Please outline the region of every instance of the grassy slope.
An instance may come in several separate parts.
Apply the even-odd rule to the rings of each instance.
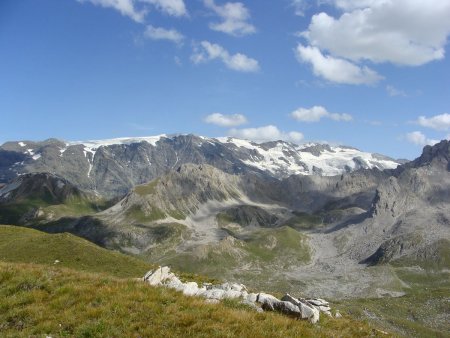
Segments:
[[[0,224],[19,224],[24,214],[30,212],[39,208],[42,214],[41,216],[33,220],[34,223],[41,222],[46,222],[48,218],[54,220],[63,217],[76,217],[95,214],[97,212],[103,210],[109,206],[109,202],[103,200],[91,201],[78,197],[71,197],[63,203],[58,204],[54,204],[47,199],[38,197],[36,198],[28,198],[0,205]]]
[[[263,287],[259,282],[261,275],[267,276],[262,279],[273,287],[272,291],[278,289],[285,290],[285,282],[279,283],[285,279],[284,275],[273,274],[274,267],[286,267],[307,263],[310,259],[310,252],[306,240],[306,236],[288,226],[272,229],[260,229],[252,233],[251,237],[238,239],[240,235],[229,230],[231,236],[217,244],[207,244],[183,253],[178,253],[173,250],[167,250],[164,255],[147,256],[152,261],[156,261],[162,264],[172,266],[177,269],[203,275],[207,275],[213,278],[224,278],[230,280],[236,280],[255,288]]]
[[[395,332],[399,335],[403,336],[422,337],[450,337],[450,273],[446,272],[415,271],[405,268],[396,268],[397,274],[401,280],[409,285],[409,288],[405,289],[407,295],[396,298],[389,297],[385,298],[347,300],[338,302],[337,306],[356,318],[363,319],[368,319],[375,325],[391,332]]]
[[[323,337],[338,336],[353,337],[376,336],[378,332],[365,323],[346,318],[336,320],[322,317],[321,322],[315,326],[303,321],[296,321],[274,313],[259,314],[235,302],[228,302],[218,305],[207,305],[202,299],[185,297],[181,294],[171,290],[150,287],[129,277],[140,277],[150,266],[136,259],[100,248],[86,241],[67,234],[50,235],[34,230],[20,227],[0,226],[0,336],[45,336],[107,337],[192,336],[199,337],[253,336]],[[198,276],[183,274],[182,279],[201,281]],[[54,266],[54,259],[58,259],[62,262]],[[19,262],[30,262],[39,264],[24,264]],[[85,271],[103,272],[94,274]]]
[[[122,254],[101,248],[85,240],[67,233],[55,234],[47,234],[36,230],[14,226],[2,226],[0,228],[0,260],[10,262],[15,262],[45,264],[54,264],[55,260],[59,260],[58,265],[69,268],[73,268],[86,271],[107,273],[119,277],[138,277],[143,275],[153,266],[138,259]]]
[[[322,318],[319,324],[313,325],[307,322],[294,320],[274,313],[258,313],[232,302],[216,305],[210,305],[198,298],[188,298],[170,289],[150,287],[141,282],[79,272],[52,266],[43,267],[35,265],[0,263],[0,336],[21,336],[21,337],[50,335],[54,337],[68,336],[83,337],[270,337],[371,337],[381,334],[362,322],[358,322],[347,318],[337,319]]]

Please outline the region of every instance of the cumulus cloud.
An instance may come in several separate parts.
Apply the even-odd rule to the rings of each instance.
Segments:
[[[181,33],[174,29],[167,29],[159,27],[155,27],[150,25],[145,29],[144,36],[150,39],[155,40],[166,40],[179,44],[183,41],[184,37]]]
[[[437,130],[449,130],[450,128],[450,114],[446,113],[440,115],[438,115],[428,118],[424,116],[420,116],[416,122],[420,125],[424,127],[431,128]]]
[[[294,131],[286,132],[279,130],[276,126],[272,125],[265,126],[256,128],[248,128],[238,129],[234,128],[229,131],[229,136],[245,139],[257,142],[266,142],[271,141],[282,140],[295,143],[299,143],[304,137],[302,133]]]
[[[384,78],[371,69],[365,66],[361,67],[343,59],[333,57],[329,55],[323,55],[319,48],[299,44],[295,50],[297,59],[301,62],[307,63],[311,65],[315,75],[323,78],[329,81],[342,84],[346,84],[361,85],[359,84],[371,85],[377,83]]]
[[[139,0],[141,1],[149,3],[153,5],[159,10],[171,16],[179,17],[184,16],[188,14],[185,4],[183,0]]]
[[[406,134],[406,140],[411,143],[422,146],[427,145],[433,145],[440,142],[438,141],[440,140],[428,139],[422,132],[418,131],[414,131]]]
[[[298,121],[305,122],[319,122],[323,118],[327,118],[331,119],[335,121],[352,121],[352,116],[348,114],[344,113],[343,114],[333,113],[328,112],[324,107],[320,106],[314,106],[310,108],[299,108],[291,113],[291,117]]]
[[[223,115],[225,114],[218,113],[214,113],[209,115],[203,120],[207,123],[212,124],[214,124],[223,127],[233,127],[241,125],[247,123],[247,120],[245,116],[241,114]]]
[[[400,65],[417,66],[436,60],[444,58],[446,41],[450,33],[450,1],[443,0],[330,0],[333,4],[344,12],[340,17],[335,18],[323,12],[314,15],[308,28],[302,35],[308,40],[310,44],[322,50],[326,50],[332,55],[357,62],[367,60],[377,63],[388,62]]]
[[[76,0],[82,3],[89,2],[95,5],[107,8],[112,8],[118,11],[123,15],[128,17],[137,22],[142,23],[144,20],[146,14],[146,10],[138,10],[135,5],[135,1],[131,0]]]
[[[239,2],[228,2],[221,6],[216,4],[214,0],[204,0],[204,5],[211,10],[223,20],[220,22],[210,23],[209,27],[213,30],[236,36],[241,36],[251,34],[256,32],[256,28],[247,21],[250,19],[250,12],[245,6],[245,5]]]
[[[257,72],[259,69],[259,65],[258,61],[240,53],[237,53],[232,55],[225,49],[220,45],[211,43],[207,41],[202,41],[199,46],[195,46],[194,52],[191,57],[192,62],[197,63],[195,64],[206,62],[217,59],[222,61],[228,68],[236,71],[245,72]]]

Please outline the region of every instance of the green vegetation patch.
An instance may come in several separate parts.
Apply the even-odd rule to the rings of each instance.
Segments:
[[[146,184],[136,186],[134,189],[134,190],[138,195],[142,196],[149,195],[155,193],[157,184],[158,184],[159,180],[160,179],[155,179],[150,182]]]
[[[299,264],[304,264],[310,261],[311,257],[309,247],[306,241],[306,236],[295,230],[290,227],[284,226],[276,229],[262,229],[250,236],[244,243],[243,249],[250,254],[250,258],[256,260],[261,260],[265,262],[271,262],[278,261],[286,267],[294,263]]]
[[[172,209],[167,212],[168,215],[177,220],[182,220],[186,219],[186,215],[182,212],[181,211]]]
[[[32,229],[15,226],[8,226],[0,225],[0,261],[54,265],[91,272],[98,272],[107,273],[119,277],[141,277],[154,266],[139,259],[101,248],[83,239],[67,233],[55,234],[48,234]],[[55,260],[60,262],[55,264]]]
[[[27,199],[16,202],[10,203],[0,205],[0,223],[7,224],[18,224],[25,214],[32,212],[36,209],[49,206],[49,204],[42,199]]]
[[[0,206],[0,224],[13,224],[44,223],[50,220],[55,220],[64,217],[77,217],[81,216],[92,215],[109,207],[110,203],[104,200],[98,200],[92,201],[88,199],[77,196],[74,196],[69,198],[63,203],[58,204],[50,203],[47,198],[28,198],[1,205]]]
[[[419,266],[426,270],[433,270],[438,271],[444,269],[450,269],[450,241],[446,239],[442,239],[411,256],[402,257],[391,262],[392,265],[397,267],[412,266]]]
[[[307,213],[301,212],[293,212],[294,216],[285,223],[284,225],[291,227],[294,229],[302,231],[303,230],[310,230],[318,227],[323,225],[321,216],[313,215]]]
[[[216,215],[216,219],[218,223],[219,227],[224,227],[234,222],[233,218],[229,215],[227,213],[221,212]]]
[[[133,206],[129,208],[126,212],[127,217],[132,219],[137,222],[144,223],[148,223],[152,222],[166,218],[166,214],[163,211],[156,207],[153,207],[150,213],[145,213],[141,206],[137,205],[133,205]]]
[[[408,337],[447,337],[450,330],[450,272],[432,272],[424,270],[407,268],[396,268],[395,272],[402,282],[409,286],[404,289],[406,295],[399,297],[390,297],[367,299],[345,300],[337,302],[337,306],[351,316],[358,319],[367,319],[375,325],[398,335]]]
[[[322,315],[320,323],[314,325],[304,321],[298,321],[276,313],[261,313],[245,308],[239,308],[235,303],[217,304],[206,304],[202,298],[187,297],[176,291],[164,288],[151,287],[142,282],[131,280],[122,280],[100,275],[82,273],[67,269],[19,264],[21,265],[0,263],[0,336],[9,337],[28,337],[32,336],[73,337],[336,337],[382,337],[380,333],[365,323],[348,318],[330,319]]]

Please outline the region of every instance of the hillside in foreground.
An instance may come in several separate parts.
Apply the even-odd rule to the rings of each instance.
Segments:
[[[224,302],[220,304],[207,304],[200,298],[188,297],[169,289],[151,287],[131,277],[141,277],[149,265],[137,259],[100,248],[86,241],[69,234],[48,235],[35,230],[17,227],[0,226],[0,336],[28,337],[49,335],[53,337],[71,336],[80,337],[148,337],[163,336],[228,337],[232,336],[249,337],[329,337],[333,336],[358,337],[381,336],[381,333],[364,322],[355,320],[348,316],[338,319],[322,318],[318,324],[295,320],[275,313],[259,313],[233,301]],[[54,265],[56,258],[61,262]],[[190,279],[195,276],[183,276]]]
[[[184,296],[174,290],[150,287],[142,282],[130,279],[118,279],[111,276],[90,274],[62,268],[37,265],[0,263],[0,335],[25,337],[49,335],[53,337],[71,336],[80,337],[271,337],[369,337],[384,336],[364,323],[345,318],[337,319],[322,318],[319,324],[314,325],[304,321],[295,320],[273,313],[258,313],[235,303],[207,304],[202,299]]]

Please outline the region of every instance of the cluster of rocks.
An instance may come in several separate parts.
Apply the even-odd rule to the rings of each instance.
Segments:
[[[142,278],[145,282],[153,286],[163,286],[177,290],[188,296],[197,296],[204,297],[208,303],[217,303],[221,300],[226,299],[236,299],[260,312],[265,311],[274,311],[282,313],[295,318],[308,320],[312,323],[316,323],[320,317],[320,312],[332,317],[331,309],[328,302],[322,299],[307,299],[295,298],[288,294],[279,299],[272,295],[264,293],[252,293],[248,291],[245,285],[236,283],[225,283],[218,285],[213,285],[209,283],[203,283],[201,287],[195,282],[182,282],[175,274],[171,272],[169,267],[160,267],[155,270],[150,271]],[[339,319],[340,315],[337,311],[335,317]]]

